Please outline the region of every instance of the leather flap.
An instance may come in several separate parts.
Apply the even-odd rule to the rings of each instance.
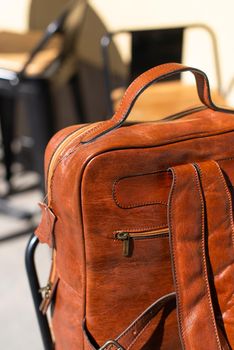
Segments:
[[[42,214],[41,221],[35,232],[36,235],[39,239],[41,243],[45,243],[52,247],[54,242],[53,236],[54,226],[56,219],[55,215],[53,213],[48,206],[44,203],[39,203],[39,207],[41,208]]]
[[[113,192],[113,196],[116,203],[119,207],[124,209],[133,208],[150,205],[161,205],[166,206],[170,189],[172,179],[170,174],[166,171],[161,171],[153,173],[147,174],[142,174],[134,176],[124,177],[119,179],[114,183]]]
[[[123,177],[118,179],[114,182],[113,189],[113,198],[117,206],[123,209],[127,209],[140,207],[152,205],[167,206],[168,199],[172,182],[172,177],[170,173],[166,171],[158,171],[153,173],[132,175]],[[224,159],[217,162],[222,168],[223,172],[228,176],[230,185],[233,186],[234,182],[233,161],[232,159]]]

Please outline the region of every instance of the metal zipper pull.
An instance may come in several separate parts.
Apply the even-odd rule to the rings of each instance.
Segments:
[[[50,295],[52,287],[52,283],[50,282],[48,282],[46,286],[39,289],[40,294],[41,293],[44,293],[44,298],[47,298],[48,299]]]
[[[57,274],[56,267],[56,252],[54,248],[53,250],[52,261],[50,273],[48,281],[45,287],[40,288],[39,291],[42,295],[42,301],[39,308],[42,313],[45,315],[50,305],[54,294],[58,284],[59,278]]]
[[[127,257],[128,255],[129,257],[130,249],[130,236],[128,232],[118,232],[115,237],[116,237],[117,240],[121,240],[123,243],[123,256]]]

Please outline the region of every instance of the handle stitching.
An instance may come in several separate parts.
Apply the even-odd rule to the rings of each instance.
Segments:
[[[202,250],[203,270],[203,275],[205,280],[206,288],[206,297],[207,297],[210,309],[209,317],[213,325],[216,339],[217,345],[220,350],[222,350],[218,334],[215,318],[213,307],[210,290],[209,284],[207,267],[206,262],[205,242],[205,238],[204,217],[204,204],[201,191],[199,184],[199,179],[197,171],[195,166],[197,165],[200,171],[200,175],[202,179],[203,175],[203,174],[198,164],[193,164],[193,165],[195,172],[196,184],[199,194],[201,205],[202,218],[201,216],[202,224]]]

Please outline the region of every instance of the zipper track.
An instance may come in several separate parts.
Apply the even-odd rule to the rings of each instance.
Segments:
[[[164,229],[155,230],[151,231],[137,232],[129,232],[129,237],[136,239],[140,239],[151,238],[159,236],[162,237],[160,236],[168,235],[169,230],[166,228]]]
[[[69,146],[70,144],[76,137],[81,136],[89,130],[96,126],[98,124],[103,122],[97,122],[95,123],[89,124],[82,127],[72,132],[64,138],[55,150],[55,151],[51,157],[48,167],[47,174],[47,194],[45,198],[47,198],[48,205],[50,205],[51,195],[51,180],[53,176],[53,172],[57,163],[57,161],[59,158],[60,153],[65,149],[65,147]],[[164,121],[166,122],[171,120],[183,118],[183,117],[188,115],[188,114],[197,112],[206,108],[206,107],[202,106],[198,106],[189,110],[184,111],[167,117],[157,121],[155,122],[160,122]]]
[[[123,245],[123,256],[127,257],[130,256],[131,250],[131,239],[136,240],[140,240],[157,238],[168,237],[169,235],[169,229],[167,228],[162,228],[162,229],[146,231],[118,231],[114,232],[114,236],[116,240],[121,241],[122,241]]]
[[[73,134],[77,132],[79,131],[77,130],[81,130],[87,125],[84,125],[78,128],[79,129],[74,130],[69,134],[65,136],[66,137],[61,140],[60,141],[54,150],[54,151],[50,158],[47,170],[47,177],[46,177],[48,180],[48,175],[50,167],[52,160],[54,157],[54,156],[58,149],[65,140],[66,139],[72,135]]]
[[[51,196],[51,181],[53,174],[55,168],[60,157],[62,151],[71,144],[73,140],[77,138],[79,136],[81,136],[90,129],[97,125],[97,123],[93,123],[82,127],[66,136],[63,140],[57,147],[50,160],[47,173],[47,195],[48,205],[50,204]]]
[[[57,147],[51,158],[48,166],[47,175],[47,196],[48,203],[50,200],[50,194],[51,190],[50,185],[53,171],[55,167],[57,159],[58,159],[60,154],[64,149],[67,146],[78,136],[80,136],[87,131],[98,124],[99,123],[94,123],[86,125],[85,125],[78,129],[72,132],[64,138],[61,142]],[[191,113],[193,113],[203,109],[205,107],[203,106],[199,106],[192,109],[178,113],[162,119],[158,121],[167,121],[181,118]]]

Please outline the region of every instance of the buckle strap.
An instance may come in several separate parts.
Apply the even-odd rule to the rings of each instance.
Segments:
[[[159,312],[162,308],[170,302],[175,300],[175,292],[172,292],[172,293],[165,295],[157,300],[139,316],[136,320],[132,322],[128,328],[123,332],[115,339],[121,344],[122,344],[125,349],[130,349],[130,348],[136,341],[138,337],[139,337],[149,324]]]
[[[128,328],[121,333],[115,340],[109,340],[102,346],[98,350],[126,350],[130,349],[137,339],[142,333],[155,316],[159,313],[161,309],[171,302],[175,302],[175,292],[172,292],[158,299],[148,308],[131,323]],[[83,327],[85,343],[85,349],[90,350],[97,350],[92,344],[89,337],[88,333],[85,328],[85,323]]]
[[[113,340],[109,340],[98,350],[109,350],[107,349],[116,350],[125,350],[117,341]]]

